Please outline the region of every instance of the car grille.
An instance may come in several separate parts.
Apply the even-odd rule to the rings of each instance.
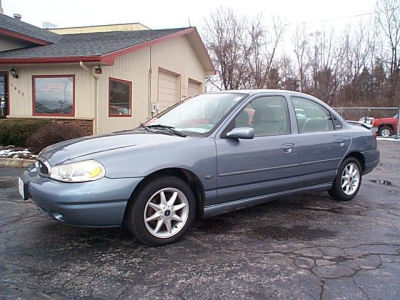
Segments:
[[[41,160],[37,160],[36,162],[36,166],[39,172],[39,174],[46,176],[50,175],[49,174],[49,164]]]

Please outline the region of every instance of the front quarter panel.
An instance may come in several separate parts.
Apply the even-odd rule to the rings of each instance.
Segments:
[[[169,168],[181,168],[192,172],[199,178],[206,190],[215,188],[216,168],[216,153],[215,142],[212,137],[186,137],[181,140],[166,144],[158,145],[152,145],[144,147],[136,147],[121,149],[117,151],[105,152],[90,157],[97,160],[103,164],[106,170],[106,177],[111,178],[144,177],[157,171]]]

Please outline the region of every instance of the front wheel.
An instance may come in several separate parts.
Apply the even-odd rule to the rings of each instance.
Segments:
[[[147,245],[154,246],[158,246],[174,242],[182,238],[189,228],[195,217],[196,213],[196,200],[190,187],[182,180],[176,177],[168,176],[163,176],[147,183],[138,193],[133,201],[132,205],[128,205],[127,218],[127,227],[137,240]]]
[[[358,160],[354,157],[350,157],[345,159],[339,168],[338,172],[331,189],[328,193],[334,198],[341,201],[348,201],[354,198],[357,194],[361,185],[362,175],[361,167]]]

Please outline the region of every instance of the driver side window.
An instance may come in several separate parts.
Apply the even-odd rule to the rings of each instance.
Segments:
[[[281,96],[264,96],[254,100],[245,107],[236,117],[233,122],[234,128],[247,127],[253,127],[254,129],[255,136],[269,136],[290,134],[290,123],[288,109],[286,99]]]

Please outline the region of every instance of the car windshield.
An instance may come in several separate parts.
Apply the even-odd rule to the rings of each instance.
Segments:
[[[186,133],[202,134],[206,134],[212,131],[229,111],[247,95],[235,93],[214,93],[209,94],[205,94],[193,97],[183,101],[171,109],[164,112],[145,123],[146,126],[167,126]]]

